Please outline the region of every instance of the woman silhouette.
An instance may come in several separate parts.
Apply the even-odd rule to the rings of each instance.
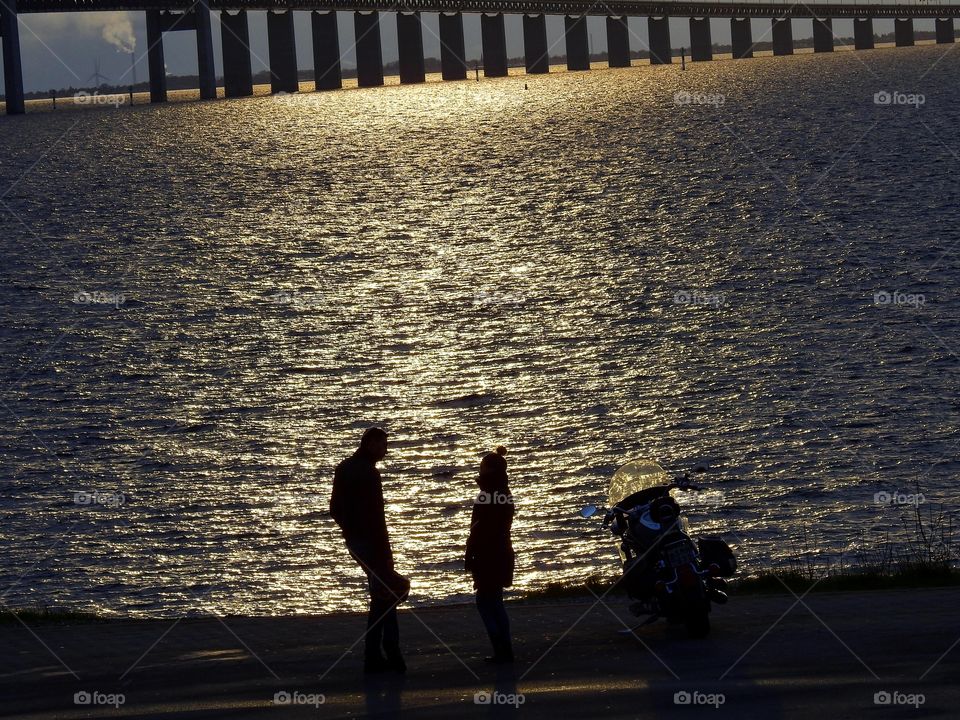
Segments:
[[[465,554],[465,567],[473,575],[477,607],[493,647],[494,655],[485,659],[493,663],[508,663],[513,661],[509,621],[503,602],[503,589],[512,585],[515,557],[510,537],[510,533],[514,512],[513,498],[508,486],[506,448],[498,447],[495,453],[489,453],[481,461],[478,482],[480,490],[473,507],[471,526]]]

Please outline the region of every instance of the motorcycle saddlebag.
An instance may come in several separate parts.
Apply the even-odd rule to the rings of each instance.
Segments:
[[[724,540],[717,536],[705,536],[698,539],[699,554],[703,565],[707,566],[714,562],[720,569],[720,576],[729,577],[735,574],[737,563],[732,550]]]

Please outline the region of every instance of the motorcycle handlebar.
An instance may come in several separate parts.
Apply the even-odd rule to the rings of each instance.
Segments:
[[[698,491],[703,490],[702,486],[694,485],[682,479],[680,482],[675,482],[666,486],[668,492],[674,489],[678,489],[688,491]],[[620,512],[626,514],[630,512],[633,508],[623,508],[619,506],[610,507],[606,512],[606,516],[608,517],[612,516],[615,512]]]
[[[677,478],[666,487],[668,492],[674,489],[678,489],[686,491],[699,491],[705,489],[701,486],[695,485],[689,482],[689,475],[685,474]],[[633,508],[622,508],[618,506],[614,506],[604,511],[604,526],[608,525],[616,512],[626,514],[630,512]],[[590,506],[596,509],[602,509],[595,506]]]

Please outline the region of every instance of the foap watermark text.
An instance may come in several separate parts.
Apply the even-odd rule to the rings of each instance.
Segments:
[[[921,693],[904,693],[896,690],[892,691],[885,690],[874,693],[874,704],[884,706],[902,706],[907,705],[917,708],[925,703],[925,695]]]
[[[708,292],[696,289],[677,290],[672,297],[673,304],[684,305],[707,306],[718,307],[725,304],[725,296],[721,293]]]
[[[75,705],[91,706],[110,706],[117,708],[125,704],[126,700],[125,695],[121,693],[105,693],[98,691],[88,691],[84,690],[74,693],[73,700]]]
[[[893,91],[881,90],[873,95],[874,104],[886,106],[893,105],[902,105],[911,106],[917,108],[925,104],[925,95],[918,93],[906,93],[898,91]]]
[[[724,693],[706,693],[694,690],[690,691],[683,690],[674,693],[674,705],[698,705],[711,706],[717,709],[725,703],[726,699]]]
[[[922,307],[925,303],[925,295],[918,293],[909,293],[898,290],[889,291],[883,290],[874,293],[874,304],[880,306],[904,306],[916,309]]]
[[[673,94],[674,105],[706,105],[718,107],[724,105],[726,101],[725,95],[717,93],[694,93],[686,91],[680,91]]]
[[[79,505],[99,505],[113,508],[122,506],[125,502],[125,495],[121,492],[108,492],[96,491],[78,491],[74,492],[73,497],[74,504]]]
[[[887,491],[881,491],[874,494],[874,502],[878,504],[889,505],[917,506],[926,502],[926,499],[923,493],[902,493],[898,491],[889,492]]]
[[[306,693],[295,690],[293,691],[280,691],[276,692],[273,698],[273,704],[285,706],[294,705],[318,707],[326,703],[326,696],[321,693]]]
[[[505,693],[496,691],[481,691],[474,694],[474,704],[481,705],[510,705],[516,708],[525,703],[525,695],[521,693]]]

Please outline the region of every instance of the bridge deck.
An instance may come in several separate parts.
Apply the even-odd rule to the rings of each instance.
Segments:
[[[363,10],[440,12],[557,14],[608,16],[609,15],[699,17],[782,17],[803,18],[822,17],[845,18],[861,17],[882,18],[943,18],[960,16],[960,4],[913,3],[909,4],[862,4],[766,2],[649,2],[634,0],[459,0],[403,0],[402,4],[394,0],[210,0],[210,8],[216,10]],[[192,0],[18,0],[17,9],[22,13],[127,10],[160,10],[183,11],[194,5]]]

